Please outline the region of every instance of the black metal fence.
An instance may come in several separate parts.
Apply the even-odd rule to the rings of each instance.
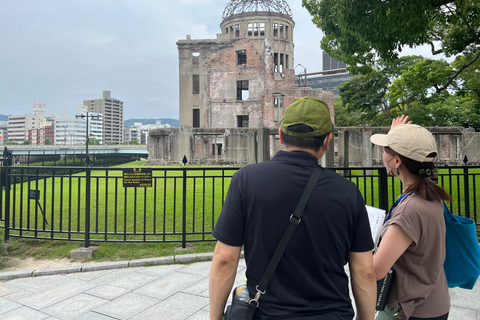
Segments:
[[[82,241],[88,247],[91,242],[179,242],[185,247],[188,242],[214,241],[211,233],[221,211],[231,178],[238,168],[207,168],[181,167],[151,168],[151,186],[133,187],[124,185],[125,168],[48,167],[9,167],[2,167],[3,185],[0,200],[0,226],[4,228],[5,238],[14,237],[42,239]],[[452,212],[475,220],[478,227],[480,207],[478,203],[480,186],[480,167],[439,167],[439,182],[454,198],[449,205]],[[368,205],[387,209],[401,192],[402,188],[399,181],[387,176],[384,168],[337,168],[333,169],[356,183]]]

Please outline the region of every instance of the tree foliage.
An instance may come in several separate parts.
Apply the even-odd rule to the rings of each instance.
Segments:
[[[89,145],[100,145],[100,141],[96,138],[95,137],[91,137],[89,140]]]
[[[445,61],[428,59],[420,56],[407,56],[388,62],[380,60],[369,74],[357,76],[339,88],[341,100],[335,102],[335,113],[340,112],[342,121],[346,125],[369,126],[389,126],[392,119],[401,114],[409,115],[411,120],[415,123],[427,126],[453,126],[472,127],[480,131],[480,86],[479,69],[477,65],[463,73],[459,79],[455,81],[454,91],[436,91],[435,86],[452,74],[455,64],[462,64],[468,57],[458,58],[451,65]]]
[[[380,58],[386,61],[394,61],[405,46],[413,48],[426,44],[431,46],[432,54],[444,54],[448,57],[458,55],[466,58],[457,64],[454,70],[449,70],[446,78],[436,84],[436,92],[444,91],[466,70],[480,58],[480,0],[425,0],[417,1],[405,0],[387,1],[365,0],[302,0],[303,5],[313,16],[313,22],[324,31],[325,35],[322,40],[321,47],[331,56],[348,64],[351,72],[355,74],[366,74],[372,71],[376,60]]]

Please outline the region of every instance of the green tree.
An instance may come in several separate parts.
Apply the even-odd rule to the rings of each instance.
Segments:
[[[30,141],[28,140],[24,140],[23,143],[23,145],[29,145],[30,143]]]
[[[18,145],[18,143],[13,141],[9,141],[4,144],[8,145]]]
[[[89,140],[89,145],[100,145],[100,141],[94,137],[91,137]]]
[[[455,55],[469,57],[457,66],[454,71],[434,89],[438,92],[446,90],[459,75],[466,70],[480,58],[480,0],[432,0],[418,1],[404,0],[388,1],[366,0],[302,0],[303,5],[313,17],[313,22],[324,31],[325,35],[322,40],[321,47],[331,56],[347,63],[351,72],[355,74],[360,73],[365,74],[371,71],[378,57],[390,62],[396,58],[405,46],[413,47],[430,44],[433,55],[444,54],[448,57]]]
[[[349,111],[343,103],[341,98],[337,97],[334,102],[335,118],[335,126],[361,126],[362,124],[361,118],[362,114],[360,111]]]
[[[50,145],[51,143],[49,139],[47,138],[46,137],[44,145],[45,144],[46,145]]]

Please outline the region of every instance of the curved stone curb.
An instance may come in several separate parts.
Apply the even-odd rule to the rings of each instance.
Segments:
[[[127,261],[120,261],[100,263],[55,268],[32,270],[27,270],[8,272],[0,272],[0,281],[4,281],[22,278],[51,275],[65,274],[82,272],[106,270],[115,269],[136,267],[160,265],[205,261],[211,261],[214,253],[200,253],[198,254],[186,254],[173,256],[150,258],[138,259]],[[243,250],[240,257],[243,258]]]

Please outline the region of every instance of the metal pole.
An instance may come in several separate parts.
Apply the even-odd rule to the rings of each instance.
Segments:
[[[183,206],[182,223],[183,227],[182,232],[182,248],[186,248],[186,202],[187,204],[186,194],[187,184],[186,182],[187,174],[185,166],[183,169]]]
[[[88,110],[86,113],[86,162],[87,166],[90,165],[90,160],[88,147],[89,143],[89,133],[88,135],[89,129],[89,119]]]
[[[465,217],[470,218],[470,205],[469,201],[470,193],[469,184],[468,167],[465,165],[463,169],[464,173],[464,187],[465,207]],[[459,206],[460,208],[460,203]]]
[[[378,170],[379,174],[379,207],[384,210],[388,211],[388,184],[387,173],[385,168],[381,168]]]
[[[9,159],[7,158],[4,162],[5,166],[4,171],[5,169],[5,230],[4,239],[6,242],[9,238],[10,218],[10,187],[11,189],[10,182],[10,172],[11,158]]]
[[[90,244],[90,203],[91,181],[91,170],[90,168],[86,168],[86,185],[85,206],[85,247],[88,248]]]

